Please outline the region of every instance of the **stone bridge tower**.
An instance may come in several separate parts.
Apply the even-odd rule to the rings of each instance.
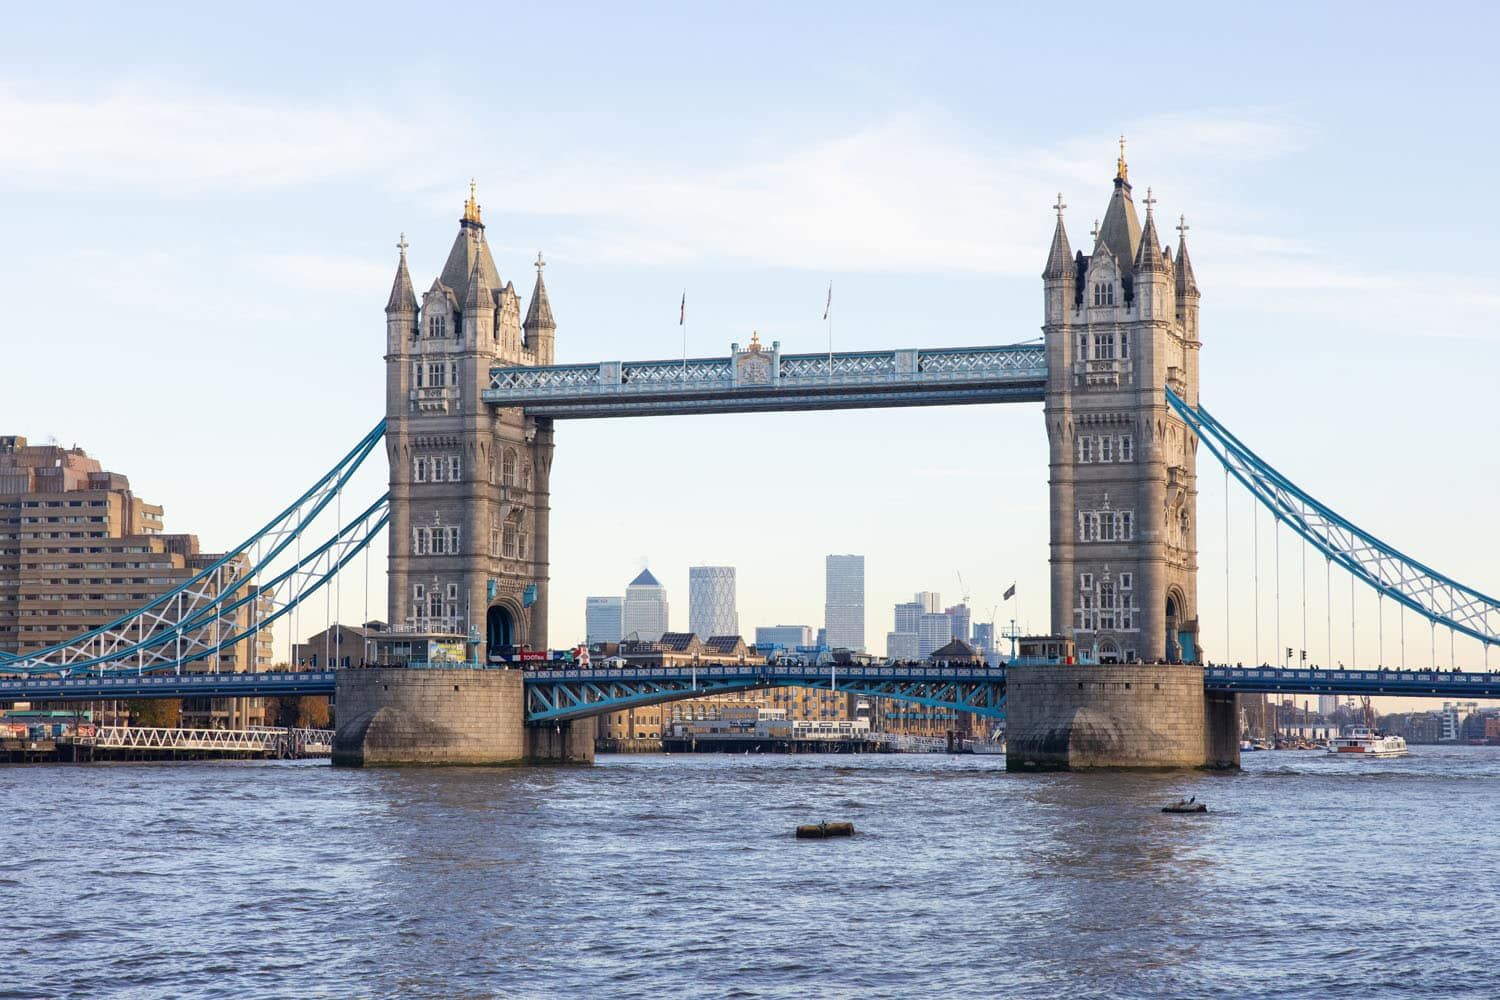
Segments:
[[[1045,414],[1050,446],[1052,632],[1075,637],[1080,653],[1098,662],[1200,662],[1197,590],[1196,438],[1165,401],[1165,386],[1196,406],[1199,388],[1199,297],[1181,223],[1176,255],[1159,240],[1149,188],[1143,227],[1134,206],[1122,140],[1113,191],[1101,225],[1096,223],[1090,254],[1071,252],[1059,195],[1056,227],[1044,274],[1046,343],[1049,369]]]
[[[549,478],[553,452],[552,421],[524,417],[519,409],[492,409],[481,400],[492,366],[545,365],[553,362],[555,327],[538,254],[536,281],[524,321],[514,284],[500,280],[486,237],[473,185],[443,270],[418,301],[407,267],[405,239],[386,312],[387,432],[391,502],[388,610],[392,627],[404,631],[471,634],[477,628],[481,659],[506,647],[547,647]]]

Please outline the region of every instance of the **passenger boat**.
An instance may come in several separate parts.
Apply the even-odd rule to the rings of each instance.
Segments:
[[[1327,752],[1331,754],[1353,754],[1371,757],[1395,757],[1407,755],[1407,744],[1403,737],[1395,736],[1383,736],[1366,726],[1350,726],[1345,729],[1343,734],[1330,740],[1327,745]]]
[[[1006,743],[1003,734],[997,734],[988,740],[966,740],[965,745],[966,752],[981,755],[998,755],[1006,753]]]

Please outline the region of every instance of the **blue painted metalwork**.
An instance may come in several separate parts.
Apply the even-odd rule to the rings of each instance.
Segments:
[[[1005,716],[1005,668],[842,667],[835,671],[825,668],[750,666],[683,668],[578,669],[527,671],[524,678],[528,723],[543,724],[654,704],[744,690],[777,687],[806,687],[895,699],[939,709],[971,712],[996,719]],[[325,695],[333,693],[336,671],[302,671],[294,672],[223,674],[200,673],[50,678],[24,677],[0,678],[0,701],[49,701],[270,695]],[[1337,694],[1480,699],[1500,699],[1500,672],[1472,673],[1431,670],[1332,670],[1211,666],[1204,669],[1205,690],[1241,693]],[[463,665],[433,664],[449,670]]]
[[[166,629],[165,641],[173,641],[176,634],[208,616],[222,617],[222,606],[243,590],[300,536],[302,531],[334,500],[384,436],[385,422],[381,421],[327,473],[253,535],[186,581],[120,618],[58,644],[22,654],[0,653],[0,663],[8,670],[51,672],[66,666],[77,668],[118,659],[158,643],[144,644],[147,621],[154,637]],[[265,548],[242,574],[234,563],[263,543]],[[220,575],[228,569],[237,575],[225,581]],[[192,595],[184,608],[183,595]],[[180,610],[182,620],[173,620]]]
[[[1276,692],[1318,694],[1385,695],[1408,697],[1462,697],[1472,699],[1500,698],[1500,672],[1471,673],[1431,670],[1351,669],[1347,670],[1255,668],[1212,666],[1205,669],[1204,681],[1206,690],[1252,693],[1272,693]]]
[[[263,695],[327,695],[333,693],[335,680],[334,671],[301,671],[274,673],[199,673],[112,677],[93,677],[0,679],[0,701],[72,701],[198,697],[245,697]]]
[[[1372,588],[1432,621],[1489,644],[1500,642],[1500,602],[1438,572],[1413,559],[1350,522],[1294,484],[1248,448],[1200,405],[1194,409],[1169,388],[1166,392],[1168,402],[1198,434],[1210,451],[1264,506],[1326,556]]]
[[[250,591],[227,605],[210,607],[136,643],[105,656],[81,659],[62,665],[30,662],[30,658],[0,664],[0,673],[71,675],[88,671],[96,676],[135,676],[162,669],[180,670],[183,664],[206,659],[247,640],[292,611],[303,600],[320,590],[385,528],[389,521],[388,494],[338,530],[335,535],[302,557],[297,563],[262,585],[265,593],[273,593],[290,582],[296,596],[268,615],[255,619],[247,629],[229,629],[214,641],[205,640],[215,622],[234,615],[240,608],[261,599],[261,590]],[[155,654],[149,666],[119,666],[121,661],[147,650]],[[197,640],[178,658],[175,648],[169,658],[164,647],[177,644],[184,635],[192,635]]]
[[[764,364],[755,378],[741,381],[737,365],[747,354],[724,357],[491,369],[491,385],[482,395],[491,406],[522,406],[527,414],[557,418],[575,418],[1036,401],[1043,399],[1047,373],[1045,348],[1039,344],[783,355],[777,349],[752,355]]]
[[[525,679],[527,722],[537,724],[581,718],[652,704],[744,690],[778,687],[802,687],[892,699],[997,718],[1004,718],[1004,669],[956,667],[798,667],[749,664],[741,666],[545,670],[528,672]]]

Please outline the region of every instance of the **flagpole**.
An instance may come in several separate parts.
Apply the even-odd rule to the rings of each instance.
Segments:
[[[825,308],[825,320],[827,324],[829,369],[828,374],[829,384],[832,384],[834,372],[833,355],[833,340],[832,325],[831,302],[832,283],[830,280]]]
[[[682,379],[685,383],[687,374],[687,339],[685,325],[685,289],[681,299],[679,324],[682,334]]]

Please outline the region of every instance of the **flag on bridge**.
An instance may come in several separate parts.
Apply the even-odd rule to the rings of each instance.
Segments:
[[[822,318],[826,321],[828,319],[831,311],[831,297],[832,283],[830,282],[828,289],[826,302],[825,305],[825,312]]]
[[[1003,600],[1007,601],[1014,597],[1016,590],[1016,586],[1014,582],[1003,594]]]
[[[679,325],[685,325],[685,291],[683,292],[680,308]]]

